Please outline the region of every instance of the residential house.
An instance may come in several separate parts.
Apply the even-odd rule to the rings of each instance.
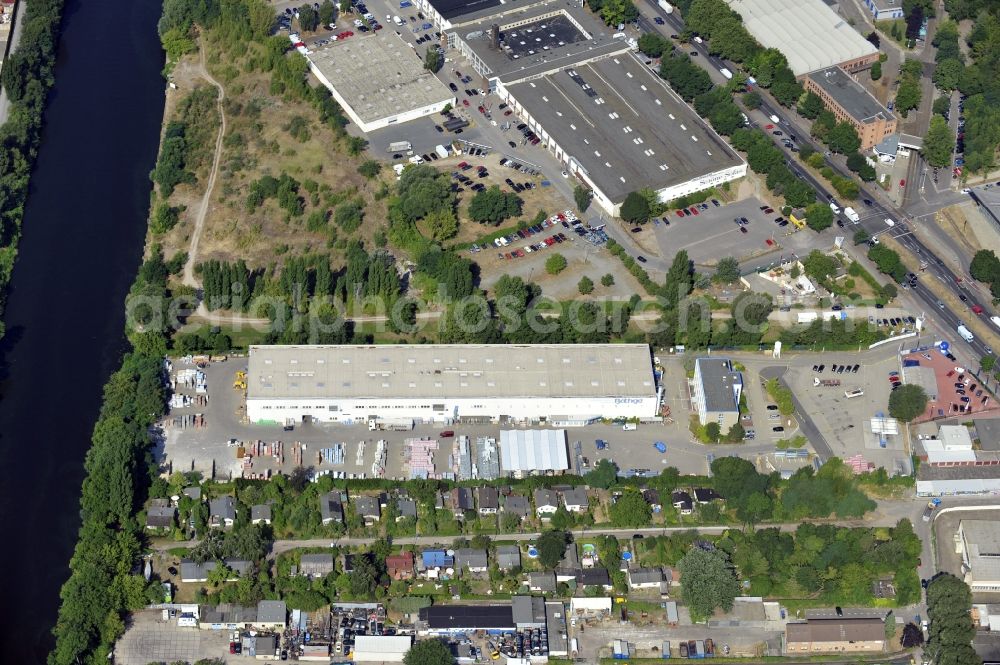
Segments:
[[[319,499],[320,503],[321,519],[324,526],[335,523],[340,524],[344,524],[343,495],[339,492],[335,491],[329,493],[320,495]]]
[[[187,497],[195,501],[201,501],[202,497],[202,491],[200,486],[190,486],[182,490],[182,494]]]
[[[576,579],[577,572],[580,568],[580,559],[575,541],[567,544],[565,551],[564,556],[555,570],[556,577],[558,582],[568,582]]]
[[[716,500],[722,500],[722,496],[713,489],[711,488],[694,488],[694,498],[697,503],[701,505],[704,505]]]
[[[262,630],[268,630],[281,633],[286,627],[287,610],[285,601],[279,600],[260,600],[257,606],[257,618],[252,625]],[[271,651],[268,655],[273,654],[273,646]]]
[[[886,644],[884,620],[877,618],[860,618],[830,617],[786,624],[785,651],[787,655],[796,655],[804,653],[866,653],[875,653],[884,651]]]
[[[300,559],[299,570],[299,574],[313,578],[320,578],[330,574],[334,571],[334,558],[332,553],[313,553],[311,554],[302,554]]]
[[[270,525],[272,521],[272,508],[270,504],[262,504],[251,506],[251,524],[262,524]]]
[[[456,519],[464,519],[465,511],[475,511],[475,502],[473,493],[470,488],[459,487],[452,490],[450,494],[451,505]]]
[[[365,524],[370,526],[374,523],[379,521],[381,516],[380,503],[377,497],[367,496],[358,496],[351,501],[356,514],[364,520]]]
[[[237,513],[234,498],[228,495],[212,499],[209,503],[209,526],[213,528],[230,528],[234,525]]]
[[[692,499],[689,493],[685,491],[674,491],[671,495],[672,505],[683,515],[690,515],[693,511],[693,504]]]
[[[389,576],[394,580],[402,580],[414,578],[414,558],[412,552],[405,551],[398,555],[393,555],[386,557],[386,565]]]
[[[547,571],[545,572],[533,572],[528,574],[528,587],[530,591],[545,593],[554,593],[557,588],[557,582],[555,573]]]
[[[398,522],[406,518],[411,518],[416,519],[417,515],[417,507],[414,500],[401,497],[396,499],[396,509],[397,515],[394,521]]]
[[[558,510],[558,495],[554,491],[542,488],[534,490],[534,498],[536,509],[536,514],[543,519],[547,519]]]
[[[528,498],[523,496],[510,494],[504,497],[504,501],[501,510],[506,513],[510,513],[522,518],[526,518],[530,513],[530,506]]]
[[[482,515],[496,514],[499,509],[499,493],[495,488],[487,486],[475,488],[475,495],[478,512]]]
[[[453,556],[448,555],[445,550],[437,549],[428,549],[421,552],[421,558],[420,565],[421,573],[430,579],[438,579],[440,572],[448,568],[453,568],[455,564],[455,560]]]
[[[371,562],[371,554],[367,552],[356,554],[344,554],[343,572],[347,574],[353,573],[357,561],[362,558],[368,558]]]
[[[455,556],[455,560],[456,566],[459,570],[468,569],[470,573],[485,573],[488,569],[488,556],[486,550],[473,548],[461,548],[456,551]]]
[[[146,529],[155,531],[164,530],[168,530],[173,527],[176,514],[176,509],[170,505],[168,500],[164,499],[154,499],[146,514]]]
[[[575,487],[562,492],[562,496],[567,512],[576,513],[586,512],[589,508],[588,491],[583,487]]]
[[[497,561],[499,569],[506,571],[521,567],[521,560],[520,549],[518,545],[506,545],[497,547]]]
[[[662,506],[660,492],[655,489],[642,489],[642,495],[644,499],[650,506],[654,513],[658,513],[662,511]]]
[[[659,589],[664,579],[664,571],[660,568],[636,568],[627,571],[629,587],[633,589]]]
[[[606,591],[610,591],[612,587],[611,580],[608,570],[603,567],[596,567],[589,569],[579,569],[574,573],[578,588],[599,587]]]
[[[207,581],[209,573],[217,567],[217,561],[209,561],[199,564],[189,559],[185,559],[181,561],[181,582],[189,583],[192,582],[203,582]],[[238,559],[227,559],[222,563],[234,573],[226,579],[229,581],[236,581],[242,575],[249,571],[251,565],[249,561]]]

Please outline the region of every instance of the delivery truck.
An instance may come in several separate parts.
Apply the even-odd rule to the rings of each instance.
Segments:
[[[967,327],[963,325],[959,325],[957,328],[957,332],[966,342],[971,343],[974,341],[974,335]]]
[[[855,224],[859,223],[860,219],[860,215],[851,207],[845,207],[843,212],[845,217],[853,223]]]
[[[731,79],[733,78],[733,74],[726,68],[720,68],[719,70],[722,75],[727,79]]]
[[[663,10],[666,14],[671,14],[673,10],[673,6],[663,0],[658,0],[658,4],[659,8]]]

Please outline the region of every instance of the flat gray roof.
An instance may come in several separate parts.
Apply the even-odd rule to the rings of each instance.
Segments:
[[[548,73],[575,63],[618,52],[626,52],[629,48],[625,40],[612,38],[615,31],[596,20],[593,14],[579,7],[553,0],[510,7],[505,5],[502,15],[478,16],[473,20],[450,29],[470,47],[495,76],[511,83],[533,76]],[[488,37],[490,29],[493,24],[499,25],[502,48],[494,49]]]
[[[656,393],[649,347],[644,344],[545,344],[541,345],[354,345],[250,346],[247,399],[324,398],[431,398],[444,396],[498,398],[513,397],[650,397]]]
[[[820,0],[726,0],[730,7],[742,16],[745,27],[764,48],[776,48],[784,54],[793,73],[797,76],[876,53],[877,49],[841,17]]]
[[[436,76],[424,69],[422,57],[392,30],[387,29],[371,34],[357,34],[349,39],[314,48],[307,58],[364,123],[368,123],[438,103],[442,106],[454,100],[454,95]]]
[[[500,444],[501,454],[501,465],[506,472],[521,471],[533,471],[564,470],[569,468],[565,430],[501,430]]]
[[[508,91],[542,126],[560,147],[576,160],[591,179],[612,202],[622,202],[628,193],[647,187],[658,190],[686,182],[694,178],[741,164],[743,160],[661,80],[631,53],[622,53],[580,65],[575,65],[543,77],[507,86]]]
[[[960,525],[968,551],[969,563],[974,581],[984,581],[1000,579],[1000,521],[992,520],[961,520]]]
[[[839,67],[830,67],[825,69],[809,73],[808,77],[828,94],[850,115],[857,120],[866,123],[879,119],[890,120],[894,115],[886,108],[860,84],[848,75]]]
[[[952,466],[934,466],[927,464],[920,464],[917,470],[917,479],[921,481],[948,480],[985,480],[1000,479],[1000,465],[988,465],[978,466],[974,465]]]
[[[723,358],[698,358],[696,362],[700,369],[706,409],[712,412],[721,412],[738,411],[738,406],[734,398],[733,386],[742,382],[741,373],[732,370],[730,360]]]
[[[986,451],[1000,451],[1000,418],[978,418],[974,420],[975,429],[980,443],[980,449]]]

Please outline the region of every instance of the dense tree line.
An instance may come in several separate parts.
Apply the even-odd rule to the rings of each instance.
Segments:
[[[690,57],[685,54],[675,53],[663,59],[660,66],[659,75],[668,82],[673,89],[686,101],[690,102],[697,96],[705,93],[712,89],[711,79],[705,70],[691,61]]]
[[[768,89],[778,102],[786,107],[792,107],[803,93],[803,89],[790,69],[783,54],[776,49],[764,49],[747,31],[739,14],[730,8],[724,0],[693,0],[688,9],[683,12],[687,30],[708,39],[709,52],[745,66],[760,87]]]
[[[30,173],[36,157],[41,133],[43,111],[48,92],[53,83],[53,70],[63,4],[63,0],[41,0],[21,5],[18,18],[22,35],[18,46],[4,61],[0,81],[10,101],[7,120],[0,128],[0,318],[5,307],[7,287],[16,257],[24,205],[27,195]],[[0,337],[5,330],[0,321]]]
[[[631,0],[586,0],[587,5],[590,10],[596,14],[609,26],[616,27],[620,24],[633,22],[638,18],[639,12]]]
[[[104,400],[85,462],[85,476],[81,497],[82,526],[70,565],[71,573],[61,592],[62,602],[54,631],[57,646],[49,656],[49,665],[69,665],[80,662],[103,662],[116,640],[124,631],[126,612],[144,607],[150,600],[142,574],[132,574],[134,564],[142,550],[142,528],[133,516],[145,497],[150,471],[155,469],[149,456],[150,439],[149,428],[164,412],[165,388],[161,356],[133,352],[125,357],[121,369],[111,376],[104,390]]]
[[[972,598],[971,590],[965,582],[949,573],[941,573],[933,578],[927,589],[927,607],[929,622],[928,630],[929,640],[924,649],[925,655],[933,658],[933,662],[940,665],[978,665],[982,660],[971,645],[976,632],[971,616]]]
[[[804,207],[815,201],[815,193],[808,183],[795,177],[785,164],[784,154],[771,140],[769,136],[759,129],[739,128],[731,136],[732,146],[746,153],[749,167],[756,172],[767,176],[766,185],[777,194],[784,196],[786,203],[793,207]]]

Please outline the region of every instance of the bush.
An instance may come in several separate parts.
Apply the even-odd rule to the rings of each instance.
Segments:
[[[650,208],[647,200],[641,193],[633,191],[627,195],[621,207],[620,212],[621,218],[630,223],[637,223],[641,224],[647,222],[650,216]]]
[[[592,293],[594,289],[594,284],[592,280],[587,276],[583,276],[578,283],[578,290],[580,294],[584,295],[588,295]]]

